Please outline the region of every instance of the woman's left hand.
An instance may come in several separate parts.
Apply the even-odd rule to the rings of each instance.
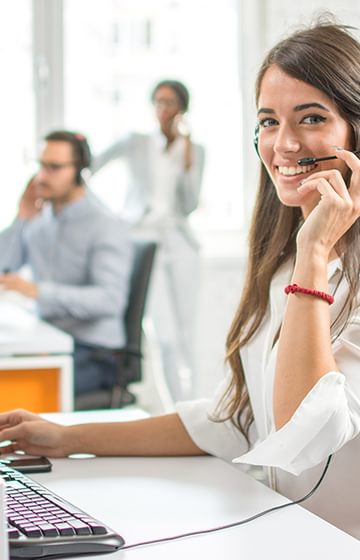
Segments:
[[[182,113],[178,113],[173,119],[172,130],[175,136],[181,136],[187,139],[190,139],[191,134],[190,125],[188,119],[186,115]]]
[[[305,222],[299,231],[297,238],[298,250],[304,248],[319,251],[319,254],[327,258],[337,242],[360,216],[360,161],[355,154],[345,150],[337,150],[337,157],[345,162],[352,172],[349,189],[347,187],[339,170],[335,169],[315,172],[298,187],[298,192],[302,194],[318,191],[321,197],[319,202],[306,218]]]

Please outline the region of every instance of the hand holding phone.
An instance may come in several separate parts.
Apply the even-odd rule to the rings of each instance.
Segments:
[[[187,113],[178,113],[174,118],[173,126],[174,128],[175,134],[178,135],[186,137],[190,137],[191,129],[190,124]]]

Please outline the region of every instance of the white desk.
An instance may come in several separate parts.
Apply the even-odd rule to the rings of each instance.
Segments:
[[[287,500],[233,466],[211,457],[195,457],[191,458],[115,458],[63,459],[53,460],[53,473],[31,475],[37,480],[109,525],[123,536],[128,544],[215,526],[240,520],[267,508],[283,503]],[[343,558],[350,560],[360,558],[360,542],[332,526],[299,506],[293,506],[266,516],[246,525],[204,536],[193,537],[177,541],[116,552],[112,554],[93,557],[123,560],[176,560],[180,559],[233,560],[292,560],[319,559],[336,560]],[[95,419],[94,413],[87,417],[86,413],[74,413],[70,415],[48,415],[55,420],[63,419],[63,423],[73,423],[78,417],[81,422]],[[107,411],[103,417],[105,421],[126,418],[126,411]],[[136,410],[131,412],[132,417],[137,417]]]
[[[26,371],[30,372],[41,371],[48,372],[52,370],[60,371],[59,384],[59,409],[65,411],[73,410],[73,377],[72,356],[73,344],[72,337],[38,318],[35,314],[15,301],[0,296],[0,373],[6,371]],[[25,406],[20,402],[14,406]]]

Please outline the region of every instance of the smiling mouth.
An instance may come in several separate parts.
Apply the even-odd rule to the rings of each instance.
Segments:
[[[290,167],[282,166],[277,166],[277,169],[281,175],[286,176],[292,176],[301,175],[309,172],[314,170],[316,167],[316,165],[309,165],[305,166],[294,166]]]

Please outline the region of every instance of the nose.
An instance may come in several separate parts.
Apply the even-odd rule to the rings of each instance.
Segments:
[[[49,176],[48,175],[46,168],[40,166],[37,173],[37,179],[38,183],[40,183]]]
[[[162,106],[160,107],[158,107],[156,112],[159,119],[166,117],[167,115],[168,117],[168,109],[166,107]]]
[[[279,125],[277,132],[275,141],[274,146],[274,151],[277,153],[282,154],[290,152],[299,152],[301,148],[301,143],[299,138],[292,128],[286,125]]]
[[[44,184],[48,184],[48,181],[52,179],[51,171],[47,168],[42,166],[40,166],[37,173],[37,182],[39,186],[43,186]]]
[[[43,176],[46,175],[46,172],[43,167],[41,166],[40,165],[37,173],[38,182],[39,181],[40,181]],[[45,173],[43,172],[45,171]]]

